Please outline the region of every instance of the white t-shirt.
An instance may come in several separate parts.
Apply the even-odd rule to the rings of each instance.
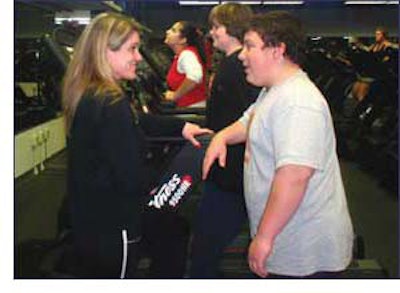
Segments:
[[[179,73],[184,74],[185,74],[187,78],[197,83],[201,83],[203,76],[203,71],[202,66],[193,52],[189,50],[184,50],[179,56],[177,64],[177,69]]]
[[[320,92],[303,71],[299,70],[296,74],[281,84],[262,91],[257,100],[244,114],[239,121],[249,128],[244,167],[244,186],[246,203],[250,220],[251,236],[255,235],[267,203],[273,179],[277,168],[290,164],[307,166],[316,169],[309,182],[303,199],[297,210],[275,240],[273,250],[266,263],[267,270],[272,273],[293,276],[304,276],[323,271],[339,271],[345,269],[352,259],[353,229],[348,209],[336,151],[336,142],[331,115],[326,101]]]

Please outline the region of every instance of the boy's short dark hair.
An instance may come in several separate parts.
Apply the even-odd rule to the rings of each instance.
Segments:
[[[245,30],[245,24],[250,20],[253,15],[251,8],[249,6],[237,3],[226,3],[215,6],[210,12],[208,20],[211,25],[215,21],[225,26],[228,34],[240,40],[242,40]]]
[[[247,31],[254,31],[258,33],[266,46],[269,47],[276,47],[283,43],[286,45],[286,50],[285,54],[293,63],[299,64],[303,61],[304,55],[303,57],[305,46],[305,36],[302,23],[299,19],[292,14],[286,11],[274,11],[263,14],[254,16],[247,27]]]

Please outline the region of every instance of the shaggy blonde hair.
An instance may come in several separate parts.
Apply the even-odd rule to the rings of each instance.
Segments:
[[[101,13],[95,17],[85,29],[78,40],[74,48],[73,56],[68,66],[63,80],[62,91],[62,101],[67,133],[69,133],[76,109],[82,97],[88,90],[93,91],[94,95],[100,97],[106,94],[111,96],[117,99],[122,97],[122,89],[118,82],[113,77],[112,69],[108,62],[106,55],[107,48],[116,52],[127,40],[134,32],[140,33],[140,25],[133,19],[123,15],[115,13]]]

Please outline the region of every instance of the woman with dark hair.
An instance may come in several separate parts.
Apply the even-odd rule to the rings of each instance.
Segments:
[[[71,224],[75,248],[79,258],[81,272],[77,272],[77,277],[92,278],[115,278],[134,277],[136,267],[143,245],[147,245],[152,255],[151,277],[166,278],[177,278],[183,276],[185,265],[184,259],[178,263],[176,255],[181,255],[179,248],[186,248],[186,240],[171,237],[163,231],[164,238],[156,240],[148,239],[143,223],[145,168],[144,162],[145,140],[144,135],[156,136],[160,135],[183,136],[196,146],[200,146],[194,135],[210,132],[193,124],[174,118],[153,116],[137,113],[126,96],[121,85],[122,81],[136,79],[136,68],[142,59],[139,49],[140,41],[139,24],[129,17],[114,13],[102,13],[95,17],[82,33],[74,49],[73,57],[67,68],[63,83],[63,106],[68,138],[68,179],[67,186],[71,212]],[[164,244],[177,250],[163,252]],[[171,231],[175,236],[177,231]]]
[[[165,94],[165,99],[171,101],[175,101],[178,107],[197,106],[204,106],[206,98],[206,58],[203,45],[203,40],[202,35],[199,29],[189,22],[185,21],[179,21],[166,31],[165,43],[172,49],[175,54],[174,58],[169,70],[166,78],[169,89]]]

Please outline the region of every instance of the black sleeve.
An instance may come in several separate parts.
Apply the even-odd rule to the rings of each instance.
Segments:
[[[181,119],[173,117],[169,117],[157,115],[146,114],[140,113],[139,116],[139,122],[140,126],[143,130],[147,136],[182,136],[182,130],[186,122]]]
[[[260,89],[250,84],[246,81],[246,75],[242,64],[238,57],[239,52],[224,58],[220,64],[213,83],[210,98],[207,102],[207,126],[215,131],[219,131],[240,118],[249,105],[254,102]],[[228,149],[225,168],[221,168],[217,163],[214,163],[211,170],[208,178],[219,186],[223,190],[241,193],[243,189],[242,180],[237,179],[243,177],[243,168],[244,144],[238,144],[233,146],[229,146]]]
[[[238,58],[238,51],[236,53],[224,58],[221,62],[213,82],[210,98],[207,102],[207,126],[215,131],[218,131],[240,118],[243,113],[255,100],[260,89],[250,84],[246,81],[246,77],[242,63]]]
[[[230,72],[235,73],[231,75],[232,82],[232,86],[233,87],[229,88],[230,92],[230,96],[234,97],[236,103],[241,112],[247,109],[256,99],[260,90],[260,88],[253,85],[247,82],[246,77],[243,66],[240,60],[238,59],[237,54],[235,54],[236,58],[231,65],[232,67]]]

